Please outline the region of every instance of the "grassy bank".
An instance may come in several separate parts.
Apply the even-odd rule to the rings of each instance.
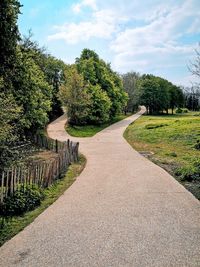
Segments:
[[[100,131],[104,129],[112,124],[124,119],[125,118],[131,115],[132,114],[128,114],[126,115],[119,115],[114,118],[110,121],[106,123],[99,125],[92,125],[76,126],[66,125],[66,130],[71,136],[78,137],[91,137],[93,136]]]
[[[124,136],[131,145],[134,148],[165,169],[170,173],[200,200],[200,150],[198,144],[198,140],[200,140],[200,113],[191,112],[190,113],[181,115],[144,116],[128,127],[124,134]]]
[[[7,221],[3,220],[0,216],[0,222],[1,226],[0,231],[0,246],[7,240],[11,238],[26,227],[28,225],[40,214],[49,206],[62,195],[71,184],[75,181],[77,176],[81,173],[84,168],[86,163],[86,159],[82,156],[80,156],[80,158],[79,162],[70,166],[68,171],[64,177],[60,180],[59,180],[52,186],[47,189],[44,190],[45,195],[45,199],[42,201],[41,205],[34,210],[26,213],[22,216],[18,216],[10,218]]]

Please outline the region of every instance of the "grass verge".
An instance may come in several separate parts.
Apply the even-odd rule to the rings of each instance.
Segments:
[[[28,212],[21,216],[12,217],[7,220],[3,220],[2,216],[1,218],[0,216],[0,246],[4,244],[3,243],[11,238],[22,230],[28,225],[47,208],[61,196],[71,184],[75,181],[77,176],[81,173],[85,166],[86,162],[85,156],[81,155],[78,163],[72,164],[69,168],[65,176],[50,187],[44,190],[45,195],[45,199],[42,201],[41,205],[32,211]]]
[[[132,147],[166,170],[171,174],[200,200],[200,150],[198,146],[200,138],[200,118],[199,113],[189,112],[189,113],[180,115],[176,114],[174,115],[152,116],[143,116],[127,128],[124,134],[125,139],[129,142]]]
[[[124,119],[125,118],[131,115],[130,113],[126,115],[119,115],[114,118],[110,121],[106,123],[99,125],[92,125],[76,126],[66,125],[66,130],[69,134],[70,135],[76,137],[91,137],[93,136],[100,131],[104,129],[112,124]]]

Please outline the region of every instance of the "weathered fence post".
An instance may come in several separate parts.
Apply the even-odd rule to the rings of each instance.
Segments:
[[[58,153],[58,140],[56,138],[55,142],[56,148],[55,146],[56,151],[54,152]]]

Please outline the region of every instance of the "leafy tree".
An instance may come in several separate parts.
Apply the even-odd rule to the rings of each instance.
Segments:
[[[66,75],[68,78],[65,82],[65,83],[61,85],[59,93],[59,97],[65,107],[67,107],[67,112],[69,120],[69,121],[73,126],[73,124],[77,125],[86,124],[90,113],[90,109],[91,101],[90,96],[87,91],[87,87],[84,81],[84,79],[82,75],[78,73],[76,67],[72,66],[67,72],[66,70]]]
[[[17,75],[13,78],[13,86],[16,90],[12,91],[18,105],[22,107],[22,115],[21,126],[27,131],[28,129],[36,131],[39,128],[43,127],[48,121],[48,113],[51,108],[52,89],[46,81],[44,73],[42,72],[40,68],[35,62],[30,52],[21,51],[20,47],[18,47],[18,54],[16,71]]]
[[[44,74],[46,82],[52,87],[52,99],[51,104],[52,102],[51,110],[49,114],[50,119],[51,119],[60,115],[63,113],[60,100],[59,101],[58,94],[60,83],[65,80],[64,72],[67,66],[62,60],[57,59],[46,52],[46,50],[44,47],[40,48],[37,42],[33,41],[32,40],[32,34],[29,30],[29,34],[28,36],[24,36],[20,43],[20,46],[22,53],[28,53],[34,59],[35,63],[39,66],[41,70]]]
[[[180,87],[178,87],[174,85],[168,81],[160,77],[152,76],[154,75],[143,75],[139,80],[137,85],[137,89],[139,96],[139,103],[145,105],[149,114],[157,113],[162,112],[166,110],[168,114],[168,109],[171,108],[173,113],[175,107],[182,107],[184,103],[184,97],[183,92]]]
[[[111,103],[109,114],[110,118],[115,116],[116,114],[121,112],[125,106],[128,98],[126,93],[124,92],[121,77],[111,69],[110,64],[105,63],[94,51],[88,49],[84,49],[81,54],[80,58],[76,58],[76,65],[79,73],[83,75],[85,82],[89,83],[92,85],[99,85],[103,91],[105,91],[110,99]]]
[[[181,88],[180,88],[175,85],[171,84],[171,85],[168,90],[169,94],[169,107],[170,107],[172,111],[172,115],[173,113],[175,108],[178,107],[182,107],[184,103],[184,96],[182,91]]]
[[[18,136],[17,133],[18,130],[16,126],[16,121],[20,119],[21,109],[18,107],[12,94],[10,94],[0,93],[0,146],[0,170],[1,170],[7,166],[14,160],[16,155],[15,151],[13,151],[12,147],[15,142],[16,141]],[[2,85],[2,79],[0,82],[0,89]]]
[[[191,88],[187,88],[187,91],[185,93],[185,103],[186,109],[187,107],[190,111],[191,110],[195,111],[200,109],[200,88],[197,86],[192,86]]]
[[[88,85],[87,88],[87,92],[89,95],[91,100],[89,117],[88,119],[88,123],[93,124],[100,124],[105,122],[109,120],[109,113],[111,105],[111,101],[106,92],[103,91],[99,85]]]
[[[18,29],[17,22],[18,16],[20,13],[20,8],[21,6],[18,0],[1,0],[0,3],[0,59],[0,77],[2,77],[4,81],[4,83],[5,87],[1,89],[8,91],[12,86],[12,78],[15,73],[16,59],[16,53],[17,43],[20,39],[20,35]]]
[[[129,72],[127,73],[122,75],[123,83],[123,87],[125,91],[128,95],[129,98],[127,103],[126,110],[126,111],[133,112],[137,109],[138,105],[138,101],[137,86],[137,81],[138,81],[140,76],[139,73],[133,72]]]
[[[149,75],[150,76],[145,76],[139,81],[138,88],[140,92],[140,104],[146,106],[148,115],[149,114],[153,114],[155,112],[157,112],[159,104],[159,91],[160,87],[158,82],[154,77]]]
[[[189,69],[193,75],[198,76],[196,77],[200,78],[200,42],[199,45],[198,49],[195,49],[196,58],[195,58],[194,62],[191,62]]]

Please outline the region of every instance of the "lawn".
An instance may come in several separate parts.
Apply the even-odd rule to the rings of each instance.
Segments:
[[[143,116],[128,127],[124,134],[124,136],[131,146],[143,154],[148,155],[149,159],[156,163],[165,169],[170,173],[200,200],[200,149],[198,142],[200,139],[200,113],[190,112],[188,113],[179,115],[177,114],[173,115],[151,116]]]
[[[124,119],[125,118],[131,115],[130,113],[126,115],[122,115],[122,114],[117,116],[110,121],[106,123],[99,125],[92,125],[76,126],[72,126],[68,124],[66,126],[66,130],[71,136],[78,137],[91,137],[93,136],[100,131],[104,129],[112,124]]]
[[[86,163],[86,159],[82,156],[80,156],[80,159],[78,163],[75,163],[70,166],[66,174],[62,179],[58,180],[55,184],[48,188],[44,190],[45,195],[45,199],[42,201],[41,205],[32,211],[28,212],[21,216],[18,216],[10,218],[6,221],[1,216],[0,219],[0,247],[7,240],[8,240],[22,230],[33,221],[38,216],[64,193],[71,184],[75,181],[77,176],[81,173],[84,168]]]

